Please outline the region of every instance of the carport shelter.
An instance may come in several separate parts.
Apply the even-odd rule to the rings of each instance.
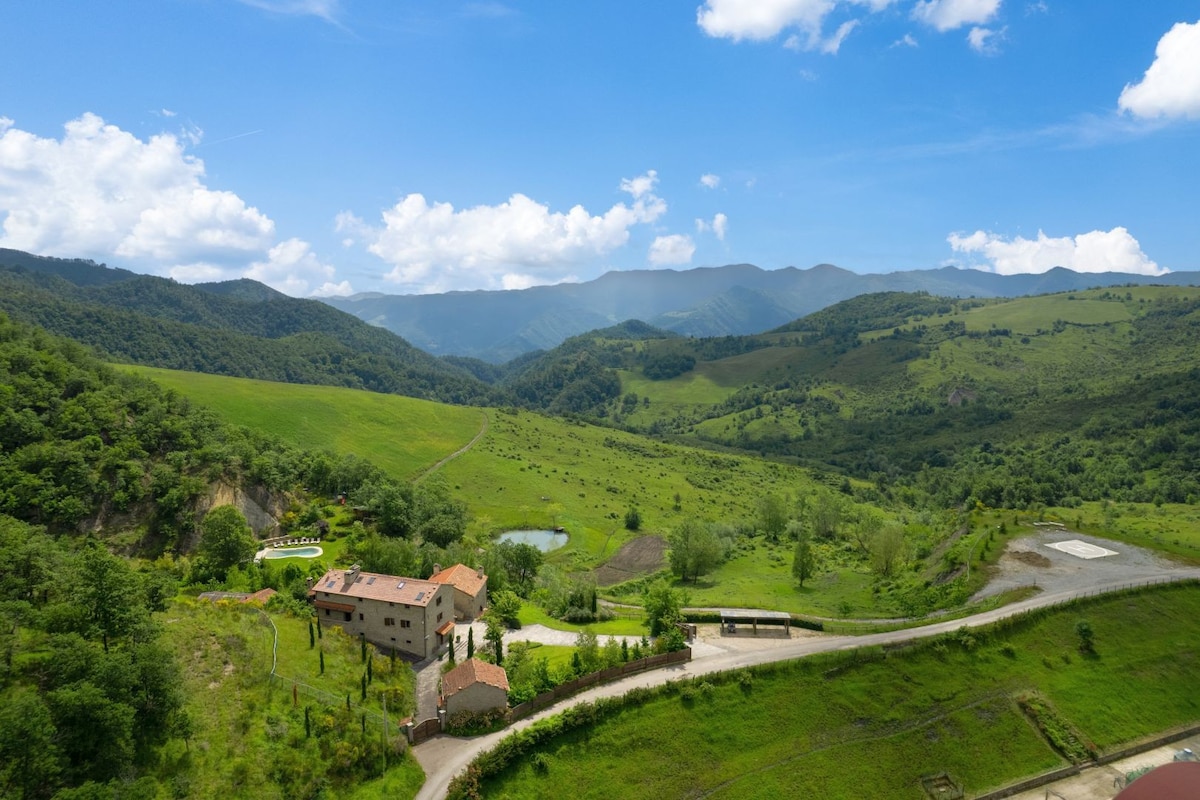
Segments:
[[[722,608],[717,609],[720,615],[722,628],[723,631],[732,631],[731,627],[738,623],[744,624],[748,623],[752,625],[754,635],[759,635],[757,626],[760,621],[775,626],[781,621],[786,634],[790,637],[790,615],[786,612],[749,609],[736,609]]]

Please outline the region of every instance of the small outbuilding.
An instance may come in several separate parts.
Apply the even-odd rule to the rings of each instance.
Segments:
[[[509,684],[505,670],[501,667],[483,661],[477,658],[470,658],[443,675],[439,704],[450,716],[462,712],[480,713],[498,708],[507,708]]]
[[[434,574],[429,578],[431,582],[447,585],[453,588],[454,604],[454,613],[458,620],[473,620],[482,615],[486,607],[487,585],[487,577],[481,568],[473,569],[460,563],[444,569],[435,563]]]

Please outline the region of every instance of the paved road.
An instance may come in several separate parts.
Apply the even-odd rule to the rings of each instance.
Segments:
[[[966,627],[979,627],[1031,610],[1050,606],[1080,597],[1114,591],[1130,587],[1200,578],[1200,569],[1173,570],[1159,578],[1101,583],[1086,589],[1045,594],[1001,608],[967,617],[939,622],[912,629],[860,636],[836,636],[800,639],[761,650],[726,652],[695,658],[690,662],[636,675],[586,691],[493,734],[467,739],[439,735],[412,750],[426,774],[426,780],[416,800],[438,800],[445,797],[451,777],[462,771],[477,754],[491,747],[502,737],[575,704],[603,697],[618,696],[635,687],[660,685],[668,681],[771,662],[798,658],[818,653],[897,643],[934,636]]]

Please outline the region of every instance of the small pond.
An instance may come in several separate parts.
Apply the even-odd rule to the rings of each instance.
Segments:
[[[315,558],[323,554],[322,548],[315,546],[307,546],[305,547],[300,547],[281,549],[267,549],[263,557],[267,559],[278,559],[295,557],[308,558]]]
[[[499,541],[508,541],[533,545],[543,552],[547,552],[561,547],[568,542],[568,534],[551,530],[515,530],[500,534]]]

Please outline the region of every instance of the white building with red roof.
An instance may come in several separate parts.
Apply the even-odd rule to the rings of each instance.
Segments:
[[[487,578],[482,569],[472,569],[460,563],[442,570],[439,565],[435,565],[430,581],[451,586],[453,590],[455,617],[461,620],[472,620],[482,615],[486,607],[487,595]]]
[[[477,713],[497,708],[507,708],[509,684],[505,670],[501,667],[483,661],[477,658],[472,658],[463,662],[443,675],[439,703],[450,716],[463,711]]]
[[[426,659],[443,651],[453,635],[454,621],[454,596],[452,587],[447,584],[403,577],[364,572],[356,565],[348,569],[331,569],[310,587],[309,593],[321,624],[338,626],[352,636],[364,635],[369,642],[421,659]]]

